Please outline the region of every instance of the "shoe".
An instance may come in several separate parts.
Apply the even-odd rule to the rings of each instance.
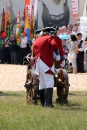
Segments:
[[[45,107],[52,107],[53,109],[54,105],[52,104],[48,104],[50,105],[45,105]]]
[[[46,88],[45,95],[45,106],[48,107],[54,107],[54,105],[52,103],[52,98],[53,92],[53,88]]]
[[[41,106],[44,107],[45,101],[45,89],[41,89],[43,90],[39,90],[40,98]]]

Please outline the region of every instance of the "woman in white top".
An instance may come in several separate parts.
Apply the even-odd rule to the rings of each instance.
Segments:
[[[26,33],[23,33],[22,35],[20,47],[20,64],[23,65],[23,59],[25,55],[26,57],[27,51],[27,38]]]
[[[73,71],[74,74],[77,73],[77,66],[76,61],[78,50],[78,43],[77,39],[75,35],[71,35],[71,40],[69,44],[69,50],[68,59],[69,57],[71,61],[70,62],[72,63]]]

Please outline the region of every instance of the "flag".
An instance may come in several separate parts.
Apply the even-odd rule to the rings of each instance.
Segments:
[[[37,18],[38,8],[37,1],[38,0],[34,0],[34,15],[35,21]]]
[[[33,29],[34,33],[33,31],[34,35],[35,33],[38,28],[38,9],[37,0],[35,0],[33,1],[34,5],[34,31]]]
[[[78,18],[78,0],[72,0],[72,7],[73,15],[75,22]]]
[[[25,31],[27,35],[28,41],[30,40],[30,21],[28,15],[28,7],[26,7],[25,14]]]
[[[25,4],[24,9],[25,9],[24,14],[24,19],[25,17],[24,22],[25,27],[24,28],[24,32],[26,32],[28,41],[30,40],[30,21],[31,7],[30,0],[25,0]]]
[[[5,32],[6,32],[9,39],[11,38],[11,23],[10,16],[7,5],[6,7],[6,11],[5,18],[6,18],[5,25]]]
[[[21,35],[21,31],[20,20],[20,10],[18,10],[17,18],[16,29],[16,33],[17,41],[17,45],[20,46],[21,42],[21,38],[20,40]]]
[[[1,37],[4,38],[6,37],[5,26],[6,21],[4,8],[3,7],[3,11],[1,24]]]
[[[37,13],[37,17],[35,21],[34,28],[34,35],[36,32],[37,29],[38,31],[38,10]]]
[[[34,14],[34,10],[33,5],[32,3],[31,15],[30,25],[31,25],[30,31],[30,35],[31,39],[33,38],[34,34],[34,29],[35,23]]]
[[[25,0],[25,6],[28,5],[30,5],[30,0]]]
[[[2,38],[0,36],[0,46],[1,48],[3,41],[2,43]]]
[[[4,32],[5,30],[5,12],[3,7],[2,19],[1,24],[1,32]]]

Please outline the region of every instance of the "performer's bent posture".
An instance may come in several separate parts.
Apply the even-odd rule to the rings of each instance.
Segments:
[[[41,36],[37,39],[35,41],[33,45],[33,48],[34,54],[36,58],[36,67],[35,72],[37,76],[38,74],[39,78],[39,87],[40,93],[41,105],[44,106],[44,105],[47,106],[54,107],[52,103],[53,85],[54,87],[54,60],[53,55],[54,51],[58,50],[58,44],[56,42],[55,37],[47,35],[47,33],[45,36],[45,34]],[[45,97],[44,95],[45,92]]]

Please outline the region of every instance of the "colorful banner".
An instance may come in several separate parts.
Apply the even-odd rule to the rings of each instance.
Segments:
[[[38,9],[37,0],[33,0],[32,3],[31,16],[31,36],[33,37],[36,31],[38,26],[37,27],[38,21],[37,23],[38,19]]]
[[[31,5],[30,0],[25,0],[25,8],[24,6],[25,10],[27,7],[28,12],[28,16],[30,20],[31,12]]]
[[[9,39],[11,38],[11,21],[9,11],[7,5],[6,7],[6,12],[5,16],[6,20],[5,23],[6,21],[5,26],[5,32],[6,32]]]
[[[31,15],[31,19],[30,24],[31,22],[30,26],[31,24],[30,31],[31,34],[30,35],[32,40],[34,33],[34,26],[35,22],[34,15],[34,9],[32,4]]]
[[[5,12],[3,7],[2,19],[1,24],[1,31],[4,32],[5,30]]]
[[[30,21],[28,15],[28,7],[26,7],[25,12],[25,31],[27,35],[28,42],[29,44],[30,36]]]
[[[20,10],[18,10],[17,18],[16,31],[17,43],[18,46],[20,46],[21,42],[21,38],[20,40],[21,35],[21,31],[20,20]]]
[[[35,21],[37,19],[38,7],[37,0],[34,0],[34,15]]]
[[[73,16],[75,21],[78,20],[78,0],[72,0],[72,6]]]

